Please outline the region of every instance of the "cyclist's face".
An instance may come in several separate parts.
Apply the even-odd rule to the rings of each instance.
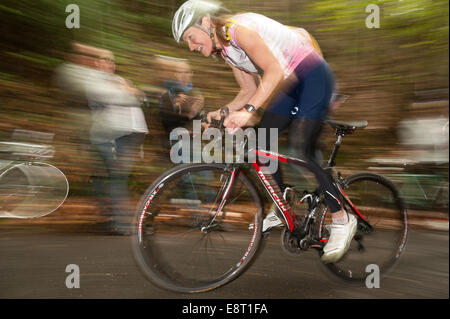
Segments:
[[[190,51],[196,51],[202,54],[207,57],[211,54],[212,50],[212,42],[208,34],[202,30],[194,26],[190,26],[184,33],[182,37],[183,41],[187,43],[189,47]]]

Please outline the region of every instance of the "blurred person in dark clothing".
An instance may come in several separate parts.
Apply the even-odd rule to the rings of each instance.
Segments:
[[[165,64],[173,69],[173,77],[164,80],[163,86],[166,90],[161,96],[159,102],[159,107],[160,115],[164,131],[164,135],[162,143],[165,149],[170,148],[170,134],[172,130],[179,127],[183,127],[190,130],[192,125],[192,120],[202,111],[204,104],[204,99],[199,90],[193,87],[192,79],[193,73],[187,61],[183,59],[175,59],[159,56],[160,59],[166,59]]]
[[[204,99],[199,90],[194,88],[192,81],[193,73],[189,64],[186,59],[178,59],[161,56],[157,56],[160,61],[170,72],[163,75],[168,78],[163,80],[163,85],[165,92],[161,95],[159,103],[159,108],[161,120],[164,130],[162,141],[162,145],[164,149],[170,151],[165,154],[169,156],[171,149],[172,143],[180,143],[183,141],[177,141],[177,136],[171,136],[171,132],[177,128],[185,128],[193,134],[192,127],[192,122],[200,113],[204,106]],[[195,201],[193,202],[186,202],[186,205],[192,208],[196,207],[195,200],[199,200],[197,192],[192,191],[191,185],[192,181],[184,176],[179,183],[186,185],[186,191],[185,198]],[[207,190],[204,195],[212,201],[215,196],[214,192]],[[211,179],[210,172],[200,172],[197,176],[202,176],[207,179]],[[192,161],[193,152],[201,152],[201,149],[194,149],[191,142],[190,155],[189,157]]]

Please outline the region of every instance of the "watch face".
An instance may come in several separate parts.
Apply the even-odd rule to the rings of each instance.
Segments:
[[[256,108],[252,105],[247,104],[246,106],[245,104],[245,109],[249,112],[251,112],[255,110]]]

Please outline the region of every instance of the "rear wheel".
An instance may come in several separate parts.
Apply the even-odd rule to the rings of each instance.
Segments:
[[[243,173],[237,173],[219,164],[187,164],[175,167],[156,180],[143,197],[139,207],[137,219],[137,231],[135,239],[135,254],[138,262],[146,276],[153,282],[163,288],[178,292],[189,293],[207,291],[228,283],[243,272],[255,256],[261,241],[262,217],[262,207],[257,191]],[[222,209],[216,215],[221,200],[225,194],[227,199]]]
[[[340,277],[345,279],[359,281],[364,280],[377,266],[381,273],[385,272],[393,266],[405,249],[408,231],[407,210],[394,185],[387,179],[379,175],[368,173],[360,173],[348,177],[343,184],[343,189],[345,208],[347,212],[354,214],[358,221],[358,227],[349,249],[342,259],[335,263],[326,264],[327,268]],[[325,242],[329,235],[327,228],[331,223],[331,215],[328,210],[322,214],[319,230],[319,237]]]

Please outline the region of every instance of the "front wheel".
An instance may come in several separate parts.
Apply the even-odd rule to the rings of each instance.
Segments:
[[[349,249],[342,259],[335,263],[325,265],[336,275],[345,279],[359,281],[364,280],[377,266],[382,274],[392,267],[396,262],[405,248],[407,240],[408,226],[407,210],[394,185],[387,179],[379,175],[370,173],[360,173],[348,176],[341,185],[342,198],[346,211],[355,215],[358,221],[357,230]],[[331,225],[331,219],[329,211],[324,211],[320,219],[319,236],[323,242],[327,240],[328,235],[327,225]]]
[[[257,191],[245,175],[219,164],[184,164],[175,167],[164,174],[151,185],[142,198],[137,215],[137,232],[134,240],[135,256],[144,273],[152,282],[165,289],[183,293],[190,293],[207,291],[225,284],[239,276],[247,267],[255,256],[261,241],[262,217],[262,207]],[[222,209],[218,209],[224,195],[227,199]]]

